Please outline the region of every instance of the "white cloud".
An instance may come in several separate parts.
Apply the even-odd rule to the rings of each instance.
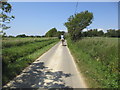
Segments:
[[[102,30],[102,31],[106,33],[107,31],[108,30],[99,28],[98,31]]]
[[[88,31],[87,29],[84,29],[82,30],[83,32]]]
[[[63,31],[67,32],[67,30],[57,30],[59,31]]]
[[[105,29],[98,29],[98,31],[103,30]]]
[[[107,32],[107,30],[106,29],[99,28],[97,29],[98,31],[102,30],[103,32]],[[85,29],[83,29],[83,32],[89,31],[90,29],[87,29],[85,28]],[[92,29],[92,28],[91,29]],[[96,29],[96,28],[95,28]]]

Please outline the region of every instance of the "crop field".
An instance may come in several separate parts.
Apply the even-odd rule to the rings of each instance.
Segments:
[[[2,69],[3,75],[2,74],[3,78],[2,76],[3,85],[12,79],[17,75],[26,67],[29,65],[36,59],[46,51],[54,45],[59,41],[57,38],[4,38],[4,40],[2,42],[2,67],[3,65]]]
[[[51,38],[4,38],[2,41],[2,48],[7,48],[8,47],[9,48],[15,46],[21,46],[29,43],[36,42],[40,42],[49,40]]]
[[[73,55],[80,70],[83,75],[84,76],[87,83],[90,88],[118,88],[118,70],[118,38],[114,38],[100,37],[94,37],[88,38],[86,37],[73,44],[73,43],[69,38],[68,41],[68,47],[69,47],[72,54]]]

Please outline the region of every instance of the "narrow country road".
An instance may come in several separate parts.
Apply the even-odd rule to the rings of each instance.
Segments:
[[[63,46],[62,47],[61,42],[58,43],[48,51],[45,53],[34,62],[28,67],[27,68],[23,70],[23,72],[7,84],[5,87],[16,88],[49,88],[86,88],[86,86],[76,67],[75,63],[71,55],[67,46]]]

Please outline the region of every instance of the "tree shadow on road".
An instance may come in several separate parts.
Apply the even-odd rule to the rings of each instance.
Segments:
[[[63,82],[62,78],[66,78],[71,77],[71,74],[67,73],[63,73],[62,71],[52,71],[54,70],[50,69],[49,68],[44,66],[44,62],[36,62],[38,63],[34,63],[31,65],[32,66],[28,68],[23,71],[20,75],[21,76],[19,76],[15,78],[14,79],[11,85],[7,86],[7,88],[35,88],[33,89],[37,88],[35,89],[42,88],[71,88],[70,86],[66,86],[64,80]]]

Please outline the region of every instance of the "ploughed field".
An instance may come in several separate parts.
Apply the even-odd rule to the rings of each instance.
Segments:
[[[45,52],[53,46],[59,41],[57,38],[4,38],[2,41],[2,82],[3,80],[2,84],[4,85],[11,80],[17,75],[26,67],[29,65],[36,59]]]
[[[118,88],[118,70],[118,38],[99,37],[90,37],[92,38],[87,37],[89,38],[84,38],[76,42],[72,42],[69,38],[68,41],[68,46],[76,61],[81,72],[85,77],[86,81],[87,82],[89,87],[98,88]]]

